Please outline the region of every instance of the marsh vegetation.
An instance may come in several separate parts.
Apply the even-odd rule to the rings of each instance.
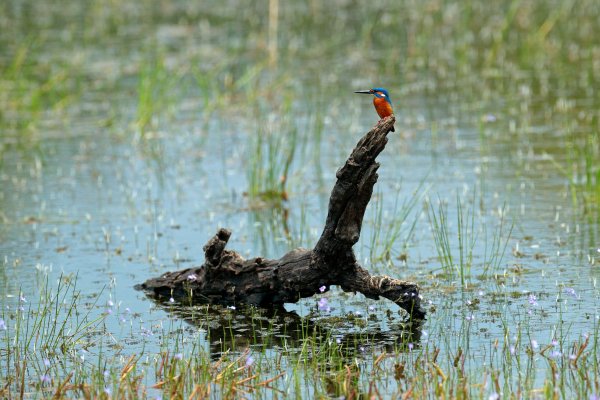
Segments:
[[[600,9],[595,1],[385,1],[378,3],[346,0],[294,2],[180,1],[6,1],[0,6],[0,396],[8,398],[339,398],[597,398],[600,394],[600,291],[597,280],[600,274]],[[332,290],[277,312],[241,306],[192,306],[178,302],[153,303],[132,287],[151,276],[203,263],[202,245],[222,225],[234,231],[229,245],[246,255],[277,258],[295,247],[312,247],[320,235],[336,171],[359,139],[378,119],[369,102],[352,91],[381,85],[390,90],[397,118],[395,133],[380,157],[379,177],[355,252],[369,272],[419,282],[429,318],[420,326],[408,325],[396,305]]]

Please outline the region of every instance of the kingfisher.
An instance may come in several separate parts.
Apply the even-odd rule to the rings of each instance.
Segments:
[[[373,88],[369,90],[364,90],[356,91],[353,93],[366,94],[370,94],[374,95],[373,104],[380,118],[384,118],[393,115],[392,103],[390,98],[389,93],[386,89],[382,88]],[[394,128],[392,125],[391,131],[394,132]]]

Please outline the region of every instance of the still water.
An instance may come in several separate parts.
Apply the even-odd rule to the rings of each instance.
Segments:
[[[600,248],[597,179],[598,170],[599,48],[594,19],[567,8],[555,14],[558,22],[577,17],[580,23],[548,31],[543,38],[529,33],[545,28],[546,6],[528,1],[509,19],[510,10],[451,3],[430,2],[429,7],[402,1],[370,7],[349,1],[280,5],[276,14],[266,1],[240,7],[235,1],[190,3],[177,2],[7,2],[0,7],[1,106],[0,119],[0,293],[7,321],[22,295],[31,305],[47,280],[53,287],[60,278],[76,278],[77,289],[92,303],[92,315],[106,315],[104,335],[123,345],[110,351],[129,354],[160,351],[161,333],[173,326],[183,329],[182,337],[219,354],[226,340],[237,340],[237,349],[257,344],[244,341],[253,321],[243,308],[208,310],[203,318],[191,318],[185,308],[154,303],[132,287],[162,272],[203,264],[202,245],[222,226],[234,231],[228,246],[246,256],[277,258],[293,248],[313,246],[322,230],[335,173],[360,137],[377,121],[369,99],[351,92],[383,85],[391,92],[397,118],[396,129],[380,158],[379,178],[355,252],[370,271],[419,282],[429,313],[426,323],[408,339],[424,346],[431,342],[448,352],[468,340],[473,375],[494,340],[520,333],[546,345],[559,335],[566,344],[594,331],[599,313]],[[366,333],[369,339],[355,348],[357,356],[374,354],[406,337],[397,308],[384,300],[374,301],[336,290],[286,306],[290,314],[275,331],[303,315],[346,342]],[[281,177],[284,160],[290,161],[286,184],[287,202],[263,196]],[[452,258],[449,269],[435,235],[445,229]],[[230,318],[238,318],[233,337],[217,339]],[[263,348],[266,359],[277,356],[277,341]],[[536,376],[541,380],[547,373],[542,364]],[[442,218],[447,221],[443,230],[434,223]],[[502,32],[503,17],[512,28]]]

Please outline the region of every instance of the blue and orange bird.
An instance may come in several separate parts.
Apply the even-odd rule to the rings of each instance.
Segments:
[[[383,88],[373,88],[369,90],[356,91],[353,93],[366,94],[370,94],[374,95],[373,104],[380,118],[384,118],[393,115],[393,111],[392,104],[389,94],[387,90]],[[395,132],[394,127],[392,127],[390,131]]]

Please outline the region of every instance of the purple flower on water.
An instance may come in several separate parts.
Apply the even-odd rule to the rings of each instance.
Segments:
[[[108,314],[106,315],[112,314],[112,309],[109,308],[105,310],[104,314]]]
[[[475,318],[476,317],[472,314],[468,315],[465,317],[468,322],[469,320],[469,322],[474,320]]]
[[[246,358],[245,365],[246,367],[250,367],[254,362],[255,361],[253,357],[250,355],[249,354]]]
[[[511,355],[515,355],[516,351],[516,350],[515,346],[511,345],[509,349]]]
[[[50,367],[51,363],[49,359],[47,358],[46,357],[43,361],[45,367]]]
[[[325,292],[326,288],[326,286],[324,285],[320,287],[319,286],[319,290],[321,293]]]
[[[500,399],[500,395],[498,393],[494,392],[488,397],[488,400],[498,400]]]
[[[536,341],[538,340],[532,339],[531,341],[531,345],[533,349],[537,349],[539,346],[538,342]]]
[[[191,281],[196,281],[197,279],[197,275],[195,274],[191,274],[187,276],[187,279]]]
[[[7,330],[7,326],[5,322],[1,317],[0,319],[0,330]]]
[[[110,396],[112,392],[110,388],[109,387],[105,387],[104,389],[104,393],[105,393]]]
[[[591,394],[589,398],[589,400],[600,400],[600,396],[599,396],[596,394]]]
[[[174,358],[177,360],[181,360],[183,359],[183,355],[182,353],[178,353],[174,355]]]
[[[330,311],[330,307],[329,307],[327,298],[321,298],[318,302],[318,309],[321,311]]]
[[[50,384],[51,382],[51,378],[48,374],[44,374],[40,376],[40,383],[43,384]]]
[[[110,377],[110,372],[108,370],[104,370],[103,375],[105,379],[108,379],[109,375]]]
[[[22,303],[26,303],[27,301],[24,295],[22,294],[20,294],[19,299],[20,302]]]
[[[557,350],[553,350],[550,354],[550,357],[553,358],[558,358],[562,356],[562,353],[561,352]]]
[[[570,354],[569,357],[570,360],[574,360],[578,357],[574,354]]]
[[[537,306],[538,305],[536,296],[533,294],[529,294],[528,298],[529,304],[533,306]]]
[[[113,307],[114,305],[113,301],[109,299],[107,302],[107,306],[109,307]]]
[[[496,121],[497,119],[497,117],[493,114],[489,113],[485,115],[483,119],[485,121],[483,122],[491,123]]]
[[[409,351],[412,351],[414,347],[414,345],[411,341],[411,343],[408,343],[408,346],[407,344]]]
[[[566,294],[572,296],[573,298],[577,298],[577,296],[576,292],[574,288],[565,288],[564,291]]]

